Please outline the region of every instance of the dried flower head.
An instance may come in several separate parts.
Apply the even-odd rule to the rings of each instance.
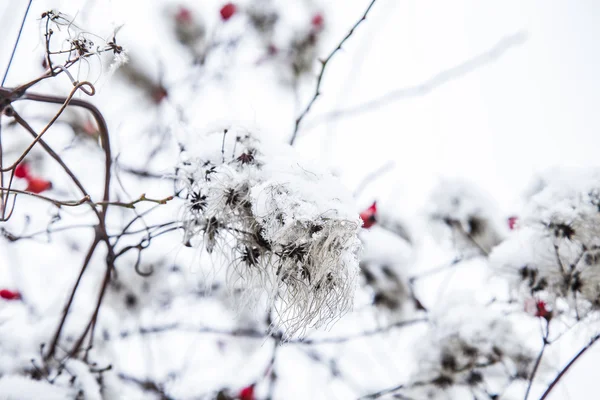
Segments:
[[[495,221],[495,208],[488,197],[470,184],[459,180],[448,180],[440,183],[433,192],[431,196],[431,206],[428,212],[430,218],[436,225],[440,225],[450,230],[454,246],[460,251],[465,252],[465,255],[488,254],[494,246],[501,242],[502,237],[498,225]]]
[[[412,379],[413,384],[406,384],[406,393],[411,398],[435,399],[450,398],[455,399],[470,398],[469,394],[474,397],[490,398],[490,382],[496,388],[507,388],[514,380],[528,380],[536,357],[535,351],[523,346],[509,319],[497,310],[476,306],[454,306],[436,317],[429,335],[421,340],[418,365]]]
[[[180,164],[178,176],[187,200],[183,215],[186,243],[200,245],[209,253],[216,252],[226,256],[228,264],[227,273],[231,285],[242,284],[251,293],[266,294],[275,313],[274,323],[291,335],[311,325],[318,326],[339,316],[350,309],[358,270],[357,252],[359,245],[357,235],[361,224],[352,206],[352,198],[332,175],[309,166],[295,154],[291,146],[268,143],[245,131],[226,131],[208,136],[203,154],[197,154]]]
[[[532,196],[523,217],[520,221],[520,227],[511,238],[495,249],[491,259],[494,266],[513,275],[515,280],[524,291],[526,296],[543,297],[552,302],[557,299],[566,300],[570,307],[579,317],[591,309],[600,308],[600,225],[600,198],[599,171],[582,173],[573,173],[565,180],[566,174],[562,174],[559,179],[547,182],[545,186]]]

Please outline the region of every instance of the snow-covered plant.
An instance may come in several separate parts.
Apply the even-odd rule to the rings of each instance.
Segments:
[[[255,294],[266,295],[275,310],[274,322],[284,324],[285,331],[291,335],[311,325],[318,326],[341,315],[350,309],[358,270],[357,254],[359,243],[357,236],[360,225],[351,197],[334,177],[298,157],[290,146],[267,142],[253,134],[235,129],[212,134],[202,145],[204,151],[192,152],[180,165],[178,177],[187,201],[182,216],[186,243],[200,245],[210,254],[216,249],[226,256],[228,280],[232,286],[241,285]]]
[[[389,265],[381,265],[377,263],[369,262],[360,262],[361,272],[364,279],[364,283],[372,292],[372,301],[375,306],[393,312],[400,312],[409,299],[409,290],[407,285],[403,278],[396,269]]]
[[[495,208],[488,196],[472,185],[462,180],[454,179],[441,181],[431,194],[428,213],[430,220],[437,225],[450,231],[453,245],[466,256],[481,254],[487,255],[502,239],[502,232],[495,220],[497,216]]]
[[[479,306],[455,305],[442,313],[435,319],[427,336],[422,338],[419,346],[417,368],[409,384],[405,385],[406,390],[400,392],[408,394],[410,398],[433,399],[498,398],[513,381],[525,381],[529,379],[536,357],[535,351],[524,346],[514,329],[510,318],[496,310]]]
[[[532,196],[525,212],[519,220],[519,227],[507,241],[495,249],[491,258],[494,265],[502,271],[511,273],[527,295],[552,301],[559,299],[565,300],[578,317],[585,315],[588,311],[600,309],[600,172],[596,170],[564,174],[550,181],[536,194]]]

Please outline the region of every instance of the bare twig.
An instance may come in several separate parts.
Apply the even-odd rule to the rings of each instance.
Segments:
[[[22,19],[21,25],[19,30],[18,35],[14,44],[12,52],[7,66],[1,83],[0,86],[4,86],[7,77],[15,54],[17,49],[24,26],[32,3],[32,0],[29,0],[25,13]]]
[[[415,319],[400,321],[389,325],[369,331],[361,332],[355,334],[342,337],[333,338],[311,339],[306,339],[290,340],[286,342],[301,345],[333,344],[346,342],[352,340],[363,338],[380,334],[390,331],[390,330],[409,326],[428,321],[428,318],[417,318]]]
[[[354,192],[354,197],[358,197],[369,184],[382,175],[383,175],[391,170],[395,167],[395,161],[389,161],[384,164],[375,170],[366,175],[360,182]]]
[[[99,205],[112,205],[127,208],[134,209],[136,204],[142,202],[146,202],[155,203],[161,205],[165,204],[169,201],[173,200],[173,196],[169,196],[165,198],[161,199],[155,199],[147,198],[143,193],[139,198],[130,202],[108,202],[104,201],[93,203]]]
[[[88,196],[85,197],[79,200],[65,201],[58,200],[54,199],[35,193],[16,189],[8,188],[4,188],[0,187],[0,194],[5,192],[10,193],[22,194],[34,197],[43,200],[50,202],[58,207],[64,206],[69,207],[73,207],[78,206],[84,204],[90,200]]]
[[[323,77],[329,62],[337,52],[341,50],[343,44],[349,39],[360,24],[366,20],[367,15],[377,0],[372,0],[360,19],[356,22],[350,30],[338,44],[334,50],[329,53],[325,60],[321,60],[321,70],[317,78],[317,82],[314,94],[306,107],[297,118],[295,122],[295,126],[293,134],[290,140],[290,144],[293,145],[297,136],[299,130],[300,124],[305,116],[306,116],[321,93],[320,90]]]
[[[549,322],[547,322],[545,332],[543,338],[543,342],[542,347],[540,351],[536,360],[530,376],[528,381],[528,385],[525,394],[524,400],[527,400],[535,377],[540,364],[544,354],[545,350],[549,343],[548,341],[549,331]]]
[[[581,356],[591,348],[600,338],[600,333],[591,339],[589,343],[578,352],[567,364],[558,374],[547,388],[539,400],[545,400],[554,388],[556,385]]]

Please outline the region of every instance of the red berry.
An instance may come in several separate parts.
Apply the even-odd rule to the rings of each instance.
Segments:
[[[363,222],[363,228],[367,229],[373,226],[376,222],[376,215],[377,211],[376,200],[372,205],[362,212],[360,213],[360,217]]]
[[[543,300],[539,300],[537,301],[536,302],[536,312],[535,316],[544,318],[549,319],[551,313],[550,311],[546,309],[546,304]]]
[[[187,8],[182,6],[180,6],[178,11],[176,15],[175,16],[176,21],[180,23],[191,23],[193,19],[191,11]]]
[[[15,169],[15,176],[18,178],[27,178],[30,176],[30,172],[29,167],[26,163],[20,163]]]
[[[38,194],[43,192],[52,188],[52,183],[49,181],[39,178],[32,177],[28,178],[28,185],[26,189],[26,191],[27,191]]]
[[[231,3],[227,3],[220,9],[220,13],[222,20],[226,21],[230,19],[236,12],[237,11],[237,7],[235,4]]]
[[[320,30],[323,28],[324,24],[324,18],[322,14],[318,13],[319,14],[316,14],[312,17],[311,24],[315,30]]]
[[[1,289],[0,292],[0,298],[7,300],[17,300],[21,299],[21,296],[19,292],[6,289]]]
[[[251,385],[244,388],[240,391],[238,396],[240,400],[255,400],[254,393],[254,384]]]
[[[512,216],[508,218],[508,225],[510,230],[514,230],[518,221],[518,217],[514,216]]]
[[[168,98],[168,93],[166,89],[162,86],[159,86],[155,88],[151,94],[153,100],[155,104],[160,104],[167,96]]]
[[[546,319],[548,322],[552,317],[552,311],[547,309],[547,304],[543,300],[527,299],[525,302],[525,311],[528,313],[537,317]]]
[[[96,136],[98,135],[98,131],[95,126],[93,122],[89,119],[87,119],[83,124],[82,128],[84,132],[90,136]]]

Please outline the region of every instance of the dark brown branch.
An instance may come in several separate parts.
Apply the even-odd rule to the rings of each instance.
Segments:
[[[75,296],[75,294],[80,283],[84,273],[88,266],[91,260],[91,258],[100,240],[96,237],[92,243],[89,249],[79,274],[66,305],[65,306],[61,320],[48,348],[48,352],[44,357],[47,361],[54,355],[57,347],[61,332],[64,326],[66,319]]]

